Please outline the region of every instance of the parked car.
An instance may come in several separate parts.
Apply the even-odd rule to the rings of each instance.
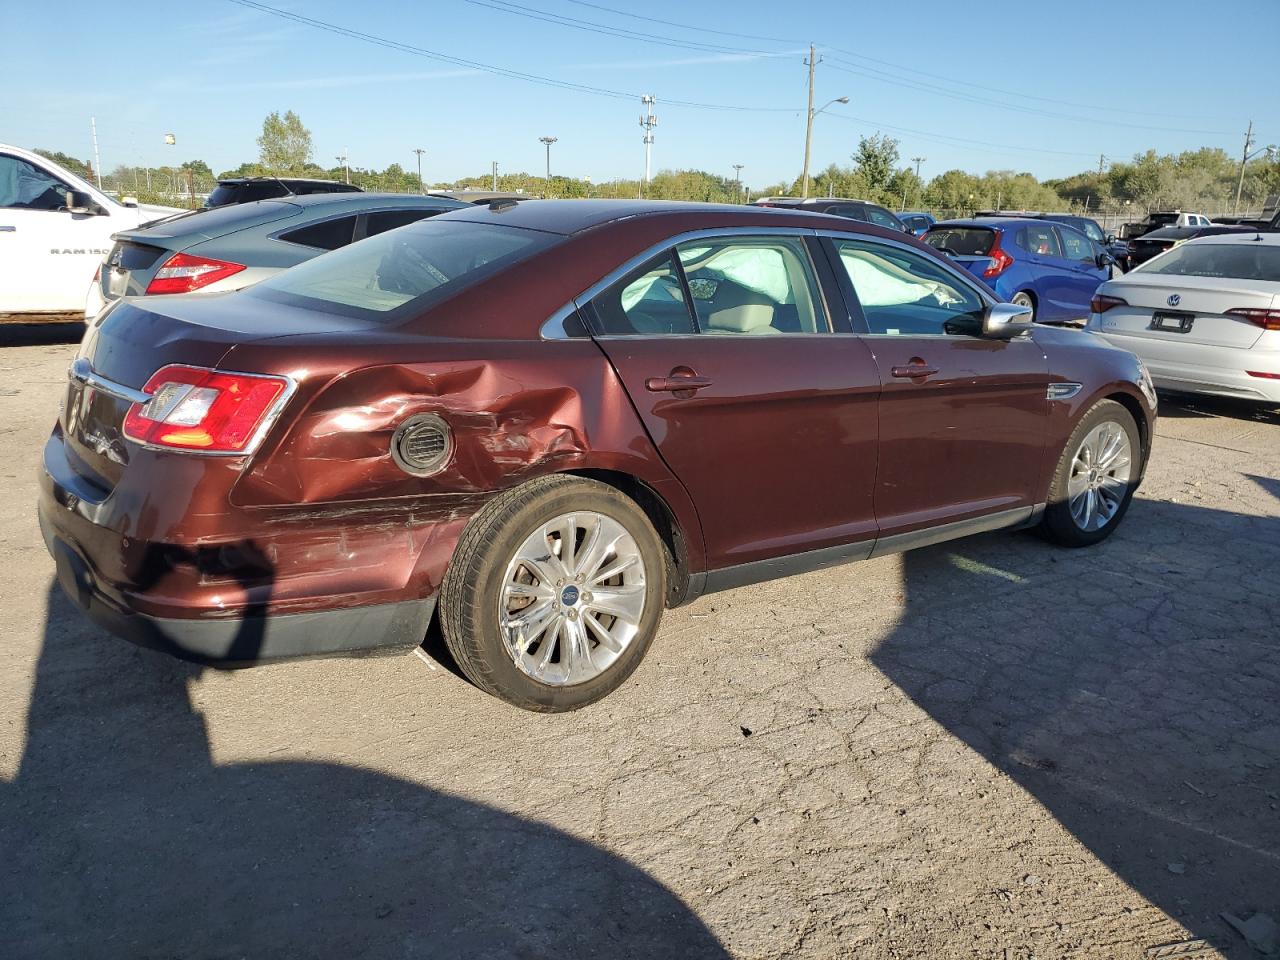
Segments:
[[[434,190],[429,192],[429,196],[437,196],[450,198],[473,204],[488,204],[496,200],[519,202],[538,198],[533,195],[507,191],[493,191],[474,189],[464,189],[462,190]]]
[[[1200,227],[1211,226],[1212,222],[1206,215],[1176,211],[1151,212],[1145,221],[1138,223],[1129,223],[1122,226],[1120,235],[1122,239],[1132,240],[1145,235],[1155,230],[1167,227]]]
[[[450,210],[464,208],[467,204],[446,198],[413,195],[360,193],[311,195],[228,206],[169,219],[160,224],[115,234],[114,244],[88,291],[84,308],[85,321],[92,321],[104,307],[120,297],[183,293],[217,293],[243,288],[327,251]]]
[[[1129,242],[1131,263],[1135,267],[1189,240],[1201,237],[1250,231],[1250,227],[1235,225],[1211,225],[1190,227],[1168,227],[1155,230]]]
[[[361,187],[341,182],[321,179],[290,177],[256,176],[220,179],[203,204],[206,209],[248,203],[268,199],[309,195],[363,192]]]
[[[908,233],[911,232],[897,216],[884,207],[863,200],[840,198],[815,198],[767,197],[754,201],[753,205],[765,207],[793,208],[818,213],[824,213],[870,223],[875,225]]]
[[[131,198],[117,200],[65,168],[35,152],[0,143],[0,318],[19,321],[78,320],[84,288],[110,248],[112,233],[181,212],[174,208],[139,204]]]
[[[931,214],[923,211],[904,211],[895,215],[902,222],[909,232],[916,236],[921,236],[936,222],[936,218]]]
[[[1088,328],[1146,361],[1155,384],[1172,390],[1221,395],[1280,404],[1280,234],[1250,232],[1210,236],[1186,242],[1138,267],[1124,277],[1102,285],[1094,299]]]
[[[1037,323],[1083,321],[1088,314],[1091,299],[1099,284],[1110,278],[1113,258],[1086,236],[1068,226],[1030,218],[991,218],[944,221],[929,229],[923,242],[942,252],[986,283],[1002,299],[1031,309]]]
[[[1056,543],[1085,547],[1115,531],[1145,471],[1156,399],[1134,355],[1073,331],[1031,327],[1027,310],[998,302],[984,285],[916,241],[845,219],[739,206],[596,200],[544,201],[462,209],[333,251],[233,294],[124,300],[89,329],[71,368],[65,403],[44,451],[39,520],[64,590],[102,626],[132,640],[214,665],[417,646],[434,615],[459,669],[479,687],[525,709],[561,712],[600,699],[630,676],[654,638],[663,611],[701,594],[994,529],[1039,525]]]
[[[1128,243],[1104,232],[1096,221],[1088,217],[1070,214],[1041,213],[1033,215],[1037,218],[1064,224],[1084,234],[1096,244],[1110,254],[1116,260],[1117,266],[1121,272],[1131,269],[1130,252]]]

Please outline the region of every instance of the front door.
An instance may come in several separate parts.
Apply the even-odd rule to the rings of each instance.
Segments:
[[[1102,251],[1089,237],[1067,226],[1059,226],[1065,268],[1071,277],[1071,319],[1086,319],[1090,312],[1090,303],[1099,286],[1110,278],[1110,269],[1099,266],[1097,260]]]
[[[1005,341],[980,336],[984,300],[956,271],[928,254],[882,240],[832,238],[830,252],[848,281],[847,293],[860,307],[869,345],[884,385],[879,406],[879,465],[873,502],[882,537],[1033,505],[1044,495],[1038,488],[1046,432],[1048,360],[1030,337]]]
[[[70,188],[60,180],[19,157],[0,153],[0,294],[0,312],[67,312],[83,310],[87,291],[99,264],[110,250],[111,218],[92,214],[73,214],[66,210],[66,196]]]
[[[590,312],[596,338],[619,375],[661,456],[691,494],[701,520],[710,570],[827,547],[870,542],[877,535],[872,500],[876,466],[878,372],[861,339],[846,330],[847,315],[834,327],[816,279],[812,238],[764,233],[757,235],[734,235],[684,243],[638,268],[592,301]]]

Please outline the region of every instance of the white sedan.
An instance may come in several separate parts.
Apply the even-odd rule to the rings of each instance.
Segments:
[[[1156,385],[1173,390],[1226,396],[1280,404],[1280,233],[1241,233],[1206,237],[1189,241],[1151,260],[1123,276],[1103,283],[1093,298],[1087,328],[1144,360]]]

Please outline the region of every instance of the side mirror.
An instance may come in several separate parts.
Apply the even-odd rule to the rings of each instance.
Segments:
[[[1116,236],[1113,234],[1107,234],[1104,239],[1104,244],[1111,245],[1116,243]]]
[[[1095,261],[1099,268],[1105,268],[1117,263],[1116,257],[1107,252],[1103,251],[1096,256]]]
[[[1033,312],[1031,308],[1009,303],[996,303],[987,308],[982,321],[982,336],[993,339],[1011,339],[1030,329],[1033,321]]]
[[[77,215],[84,215],[93,213],[93,201],[89,194],[83,192],[73,191],[68,191],[66,197],[65,208],[69,213]]]
[[[135,208],[139,206],[139,202],[137,198],[132,196],[124,196],[120,198],[121,204],[126,207]]]

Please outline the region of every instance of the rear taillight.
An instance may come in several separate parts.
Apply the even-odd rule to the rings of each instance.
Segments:
[[[171,257],[162,265],[148,285],[146,294],[170,294],[191,292],[231,276],[245,269],[244,265],[179,252]]]
[[[1247,375],[1258,378],[1273,379],[1280,380],[1280,373],[1251,371],[1246,371]]]
[[[1014,263],[1014,258],[1002,249],[1000,245],[1000,236],[997,232],[992,248],[987,255],[994,262],[983,271],[982,277],[993,277],[997,276]]]
[[[281,377],[225,372],[181,365],[171,365],[161,369],[147,381],[143,391],[151,395],[147,402],[132,404],[126,415],[122,430],[129,440],[148,445],[197,452],[230,454],[251,452],[274,418],[291,387],[290,380]]]
[[[1234,308],[1225,311],[1225,315],[1242,318],[1264,330],[1273,331],[1280,330],[1280,310],[1273,310],[1258,308]]]
[[[1095,314],[1101,314],[1106,312],[1113,308],[1123,306],[1128,306],[1127,301],[1121,298],[1107,295],[1095,294],[1091,300],[1090,305],[1091,312]]]

